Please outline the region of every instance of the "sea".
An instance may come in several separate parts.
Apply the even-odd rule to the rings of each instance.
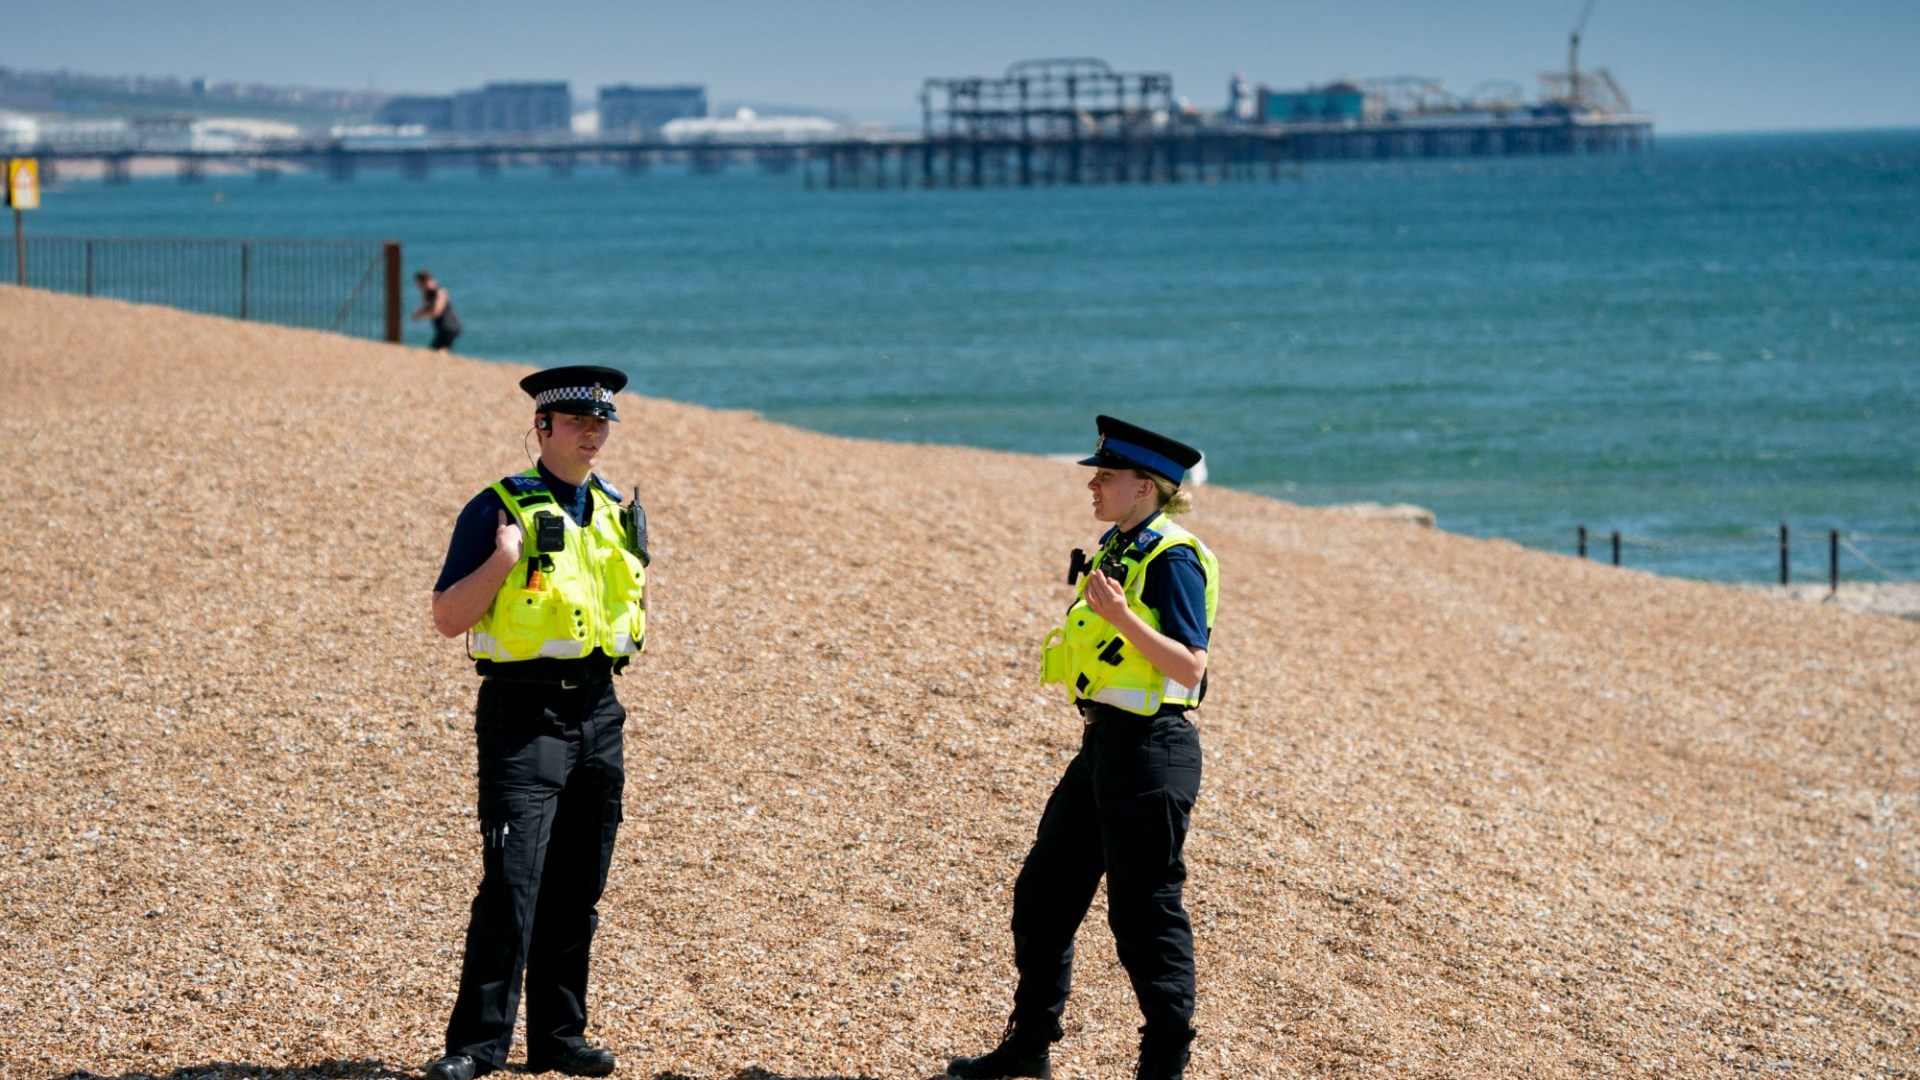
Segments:
[[[1582,525],[1603,560],[1620,532],[1624,566],[1723,582],[1778,580],[1780,526],[1789,525],[1795,580],[1825,576],[1832,532],[1840,532],[1845,581],[1920,579],[1920,130],[1661,138],[1650,152],[1618,156],[1315,163],[1246,181],[1038,188],[828,190],[797,172],[697,175],[663,166],[639,177],[583,166],[566,178],[534,166],[486,177],[450,164],[419,180],[368,168],[348,183],[302,174],[262,184],[249,175],[57,184],[28,220],[35,235],[391,238],[403,243],[407,269],[432,268],[466,324],[457,352],[502,361],[615,365],[642,394],[761,414],[781,423],[852,436],[1062,455],[1090,449],[1095,414],[1109,413],[1173,435],[1205,451],[1209,483],[1306,504],[1409,503],[1433,510],[1442,529],[1573,555]],[[408,341],[423,346],[429,329],[411,322]]]

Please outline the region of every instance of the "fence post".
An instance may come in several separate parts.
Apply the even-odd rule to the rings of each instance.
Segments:
[[[1836,595],[1840,578],[1840,532],[1836,529],[1830,530],[1829,543],[1829,561],[1830,595]]]
[[[1613,530],[1611,534],[1612,558],[1612,565],[1616,567],[1621,566],[1621,533],[1617,530]]]
[[[240,286],[239,319],[244,322],[248,319],[249,309],[250,261],[251,243],[242,242],[240,250]]]
[[[1577,547],[1578,557],[1585,559],[1588,555],[1588,528],[1583,524],[1578,526],[1577,539]]]
[[[1790,583],[1789,529],[1787,524],[1783,522],[1779,528],[1780,580],[1780,584],[1784,586]]]
[[[384,245],[385,301],[385,341],[398,344],[401,340],[402,272],[401,245],[394,241],[385,241]]]
[[[94,295],[94,241],[89,238],[84,242],[85,267],[84,295],[90,297]]]

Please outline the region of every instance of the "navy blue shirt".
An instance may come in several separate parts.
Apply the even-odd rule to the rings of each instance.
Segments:
[[[1142,602],[1160,616],[1159,633],[1190,648],[1207,649],[1209,638],[1205,601],[1206,578],[1196,551],[1190,546],[1183,544],[1164,551],[1146,566],[1141,596]],[[1122,542],[1129,544],[1137,533],[1138,529],[1123,535]]]
[[[457,519],[443,566],[433,592],[443,591],[478,569],[494,553],[500,512],[507,509],[497,493],[490,485],[468,502]],[[584,527],[590,524],[593,505],[589,488],[591,484],[575,487],[559,479],[541,463],[536,463],[537,471],[561,507],[576,524]]]

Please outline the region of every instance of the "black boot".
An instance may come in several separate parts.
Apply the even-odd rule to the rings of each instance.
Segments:
[[[1036,1078],[1051,1080],[1050,1057],[1050,1044],[1061,1037],[1062,1032],[1057,1022],[1047,1022],[1044,1027],[1020,1022],[1010,1017],[1001,1044],[984,1056],[955,1058],[948,1064],[947,1075],[972,1080],[1002,1080],[1006,1078]]]
[[[1163,1033],[1149,1031],[1143,1027],[1136,1080],[1184,1080],[1184,1071],[1190,1057],[1190,1044],[1197,1033],[1190,1028],[1183,1032]]]

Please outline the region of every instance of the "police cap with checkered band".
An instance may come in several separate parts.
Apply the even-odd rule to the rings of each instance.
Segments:
[[[543,370],[529,375],[520,381],[521,388],[533,397],[538,410],[600,417],[618,421],[612,396],[626,385],[628,377],[624,372],[603,366],[572,365]]]

